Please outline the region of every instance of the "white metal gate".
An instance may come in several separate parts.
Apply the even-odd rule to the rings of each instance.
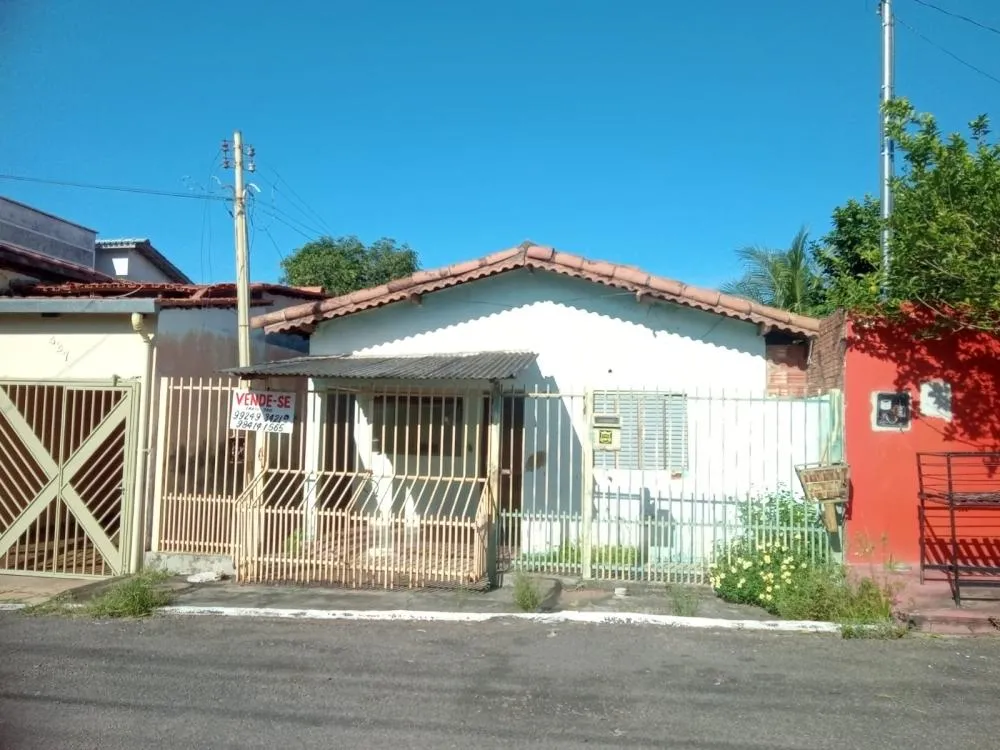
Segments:
[[[0,572],[80,576],[114,576],[126,570],[133,524],[134,430],[138,385],[130,383],[0,381]]]

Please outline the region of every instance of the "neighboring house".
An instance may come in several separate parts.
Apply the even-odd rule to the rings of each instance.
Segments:
[[[94,231],[7,199],[0,201],[0,400],[0,571],[85,575],[111,575],[134,569],[141,561],[154,478],[153,467],[191,448],[196,456],[202,425],[198,412],[184,414],[185,425],[175,434],[160,440],[160,383],[168,378],[191,389],[237,361],[236,292],[233,284],[196,285],[164,258],[145,240],[96,243]],[[324,298],[321,290],[254,283],[251,290],[251,315]],[[251,335],[255,358],[277,359],[307,352],[303,337],[265,334],[258,330]],[[115,279],[94,268],[106,263],[123,278]],[[153,282],[129,280],[138,277],[154,278]]]
[[[829,459],[841,445],[834,432],[836,404],[828,397],[809,393],[808,353],[820,321],[648,274],[633,267],[598,262],[528,243],[484,258],[413,276],[337,298],[266,312],[252,323],[268,332],[309,336],[309,356],[239,371],[258,378],[297,377],[309,380],[308,396],[297,414],[302,460],[281,476],[299,476],[299,490],[283,485],[282,508],[305,501],[305,526],[266,531],[279,521],[264,517],[262,549],[294,534],[304,535],[315,558],[301,563],[322,577],[355,585],[366,576],[405,583],[475,579],[492,553],[484,547],[460,564],[455,545],[490,545],[491,515],[499,513],[501,554],[581,563],[576,547],[592,544],[594,564],[607,576],[666,578],[681,574],[698,577],[715,544],[737,525],[739,504],[760,493],[797,489],[794,465]],[[375,531],[397,521],[418,536],[430,559],[376,563],[393,544]],[[261,559],[246,562],[245,575],[281,577],[277,572]]]
[[[0,196],[0,294],[13,280],[66,281],[111,281],[109,277],[95,269],[95,251],[96,231],[43,212],[21,203]]]
[[[108,276],[119,280],[139,282],[192,284],[192,280],[152,245],[149,239],[108,239],[97,241],[95,249],[95,269]]]
[[[138,566],[152,520],[148,516],[155,464],[195,448],[202,427],[198,414],[188,414],[182,431],[161,441],[159,382],[167,376],[196,386],[208,375],[237,363],[235,290],[233,284],[190,285],[119,282],[36,284],[16,282],[0,300],[0,446],[0,504],[15,510],[12,518],[0,514],[0,570],[93,575],[115,575]],[[266,284],[252,285],[252,313],[323,297],[320,292]],[[256,357],[281,358],[304,352],[305,340],[292,336],[269,336],[258,330],[252,337]],[[58,477],[64,489],[52,495],[51,482]]]
[[[918,454],[965,453],[948,461],[944,455],[926,456],[922,468],[925,489],[940,493],[951,479],[955,492],[979,494],[975,507],[957,512],[958,565],[1000,568],[1000,348],[998,336],[979,330],[940,332],[930,338],[920,332],[935,321],[915,315],[903,320],[862,320],[839,314],[824,320],[813,356],[826,387],[844,390],[846,455],[851,474],[851,498],[846,512],[849,561],[866,564],[873,562],[917,568],[923,542],[926,561],[932,565],[951,564],[951,520],[945,506],[933,502],[922,525],[919,513],[920,472]]]

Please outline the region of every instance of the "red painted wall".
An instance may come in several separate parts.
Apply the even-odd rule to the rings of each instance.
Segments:
[[[906,325],[852,321],[848,322],[844,378],[846,449],[851,470],[852,492],[847,511],[847,536],[849,560],[872,559],[917,565],[919,558],[917,453],[945,451],[1000,451],[1000,338],[980,332],[952,333],[929,339],[920,335],[927,321],[915,320]],[[963,559],[972,562],[1000,565],[1000,510],[981,510],[960,512],[958,527]],[[873,431],[872,393],[909,391],[912,401],[912,423],[908,431]],[[941,379],[951,385],[951,421],[921,414],[920,383]],[[948,562],[950,540],[947,509],[935,509],[928,514],[927,533],[930,556],[941,562]],[[963,473],[980,488],[990,485],[1000,493],[1000,467],[978,458],[964,463]]]

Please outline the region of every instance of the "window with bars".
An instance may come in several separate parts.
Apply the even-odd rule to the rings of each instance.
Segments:
[[[655,471],[668,471],[674,474],[686,472],[688,465],[688,427],[687,396],[681,393],[657,393],[626,391],[610,391],[594,393],[594,410],[597,415],[619,415],[621,427],[621,451],[595,451],[595,468]]]
[[[372,432],[377,449],[388,454],[419,456],[450,455],[458,451],[459,431],[464,419],[463,398],[432,396],[376,396],[373,401]]]

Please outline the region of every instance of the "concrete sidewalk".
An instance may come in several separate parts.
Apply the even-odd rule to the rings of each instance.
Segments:
[[[307,586],[275,586],[238,584],[226,581],[206,584],[193,584],[175,591],[174,605],[178,606],[320,610],[383,610],[429,612],[481,612],[497,614],[523,612],[514,599],[514,586],[509,584],[489,592],[447,589],[401,590],[354,590]],[[613,586],[590,582],[585,585],[570,579],[538,577],[536,581],[541,602],[538,612],[585,611],[615,613],[634,613],[742,620],[746,619],[765,620],[770,616],[758,608],[727,604],[718,599],[705,587],[681,586],[646,586],[639,584],[628,585],[626,597],[616,597]]]
[[[16,575],[0,574],[0,604],[13,605],[17,604],[29,606],[43,603],[55,597],[92,585],[95,582],[91,579],[75,579],[41,576]]]

